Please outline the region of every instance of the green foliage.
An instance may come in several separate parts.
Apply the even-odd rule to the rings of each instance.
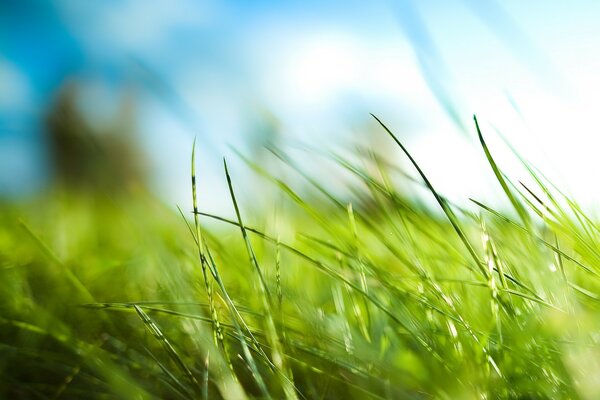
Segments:
[[[111,197],[58,188],[29,204],[4,205],[0,218],[0,397],[5,398],[357,398],[596,398],[600,397],[600,347],[598,343],[600,299],[600,229],[576,204],[546,182],[545,178],[527,166],[537,187],[516,186],[500,171],[477,125],[481,147],[502,190],[517,213],[517,219],[473,199],[471,211],[458,208],[438,193],[414,158],[391,131],[377,120],[403,151],[443,211],[441,215],[420,206],[394,184],[408,177],[371,151],[353,162],[334,156],[339,166],[353,177],[353,198],[345,198],[328,189],[328,181],[309,176],[302,167],[274,148],[273,153],[308,183],[308,190],[271,175],[247,159],[249,166],[279,190],[282,197],[272,199],[279,211],[250,209],[253,197],[236,198],[236,179],[224,165],[235,220],[204,213],[195,191],[203,190],[192,167],[194,211],[177,214],[141,192]]]

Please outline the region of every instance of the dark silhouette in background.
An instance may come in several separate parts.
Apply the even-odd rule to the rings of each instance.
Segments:
[[[115,116],[98,124],[91,124],[78,106],[79,86],[74,82],[69,82],[61,88],[46,118],[50,156],[53,169],[54,182],[70,189],[93,191],[101,190],[114,194],[144,187],[146,182],[145,167],[145,158],[136,144],[135,131],[135,103],[132,95],[127,93],[123,94]]]

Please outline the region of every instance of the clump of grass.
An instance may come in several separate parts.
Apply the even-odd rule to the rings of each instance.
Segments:
[[[224,163],[224,177],[229,187],[234,220],[203,212],[192,154],[193,213],[180,210],[180,217],[143,194],[97,202],[87,195],[62,189],[30,204],[4,206],[0,219],[0,272],[3,284],[0,290],[0,397],[9,398],[304,398],[597,398],[600,394],[600,348],[598,342],[600,298],[600,227],[571,199],[562,194],[532,167],[525,163],[536,186],[513,183],[496,163],[476,120],[474,128],[493,175],[516,214],[496,210],[475,198],[469,210],[452,204],[434,186],[398,137],[375,116],[381,128],[408,158],[419,179],[371,150],[358,150],[355,161],[332,154],[338,166],[353,178],[350,197],[328,190],[327,181],[310,175],[279,148],[271,152],[307,183],[302,190],[247,159],[248,166],[279,189],[277,223],[269,221],[270,210],[245,212],[235,190],[235,180]],[[441,209],[442,215],[425,209],[395,184],[400,181],[426,186]],[[219,221],[219,227],[207,228],[209,219]]]

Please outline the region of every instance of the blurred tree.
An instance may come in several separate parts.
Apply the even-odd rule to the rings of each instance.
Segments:
[[[131,95],[124,95],[114,117],[98,126],[93,125],[77,105],[81,89],[76,82],[70,82],[63,86],[59,92],[46,120],[51,155],[56,183],[67,186],[71,189],[81,189],[93,191],[103,190],[111,193],[120,193],[145,186],[145,159],[135,142],[135,104]]]

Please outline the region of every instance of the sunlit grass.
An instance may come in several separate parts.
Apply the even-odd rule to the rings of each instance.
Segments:
[[[203,190],[192,166],[193,210],[171,211],[142,192],[112,197],[57,188],[28,204],[3,206],[0,228],[0,364],[2,369],[0,397],[7,398],[439,398],[596,398],[600,396],[599,297],[600,228],[574,203],[527,165],[536,187],[515,184],[501,172],[477,125],[482,151],[514,213],[495,210],[474,198],[470,209],[457,208],[438,192],[396,135],[380,122],[392,145],[399,145],[444,213],[430,212],[397,188],[392,182],[415,183],[410,171],[399,171],[374,152],[363,152],[355,163],[334,155],[337,165],[355,178],[352,198],[342,198],[329,189],[327,179],[306,174],[302,166],[272,148],[274,154],[306,181],[302,189],[273,176],[256,161],[246,160],[249,166],[284,195],[275,221],[272,210],[252,209],[252,196],[261,196],[260,191],[237,198],[236,177],[224,166],[235,220],[203,212],[196,193]]]

